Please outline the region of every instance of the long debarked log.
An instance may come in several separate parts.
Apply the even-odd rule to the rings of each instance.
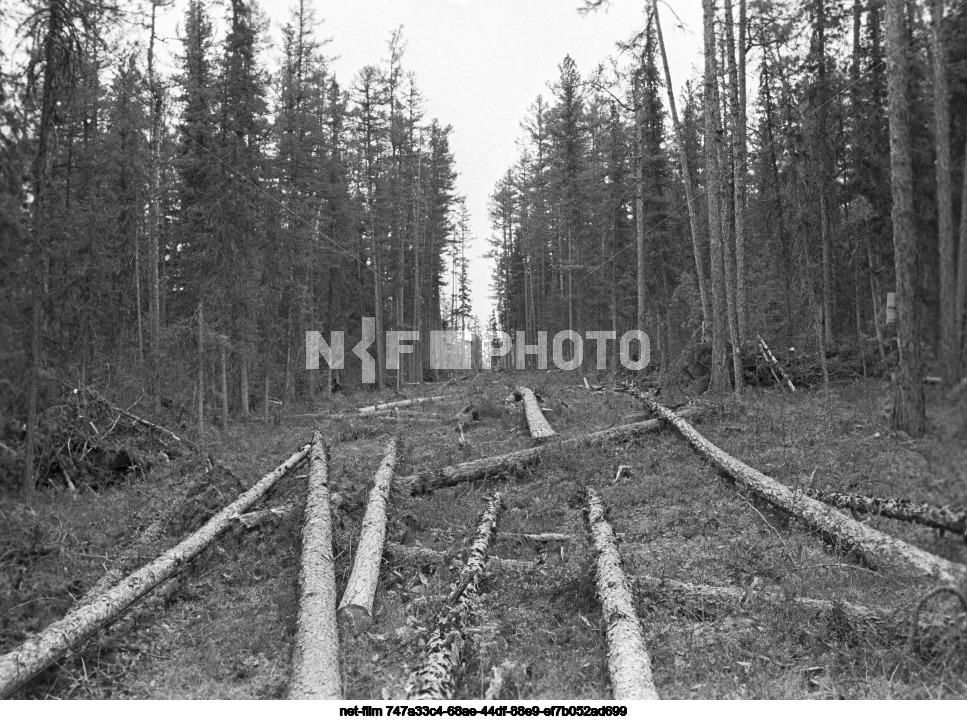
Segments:
[[[407,698],[411,700],[435,700],[452,699],[455,690],[457,676],[463,661],[466,638],[478,592],[479,581],[485,570],[489,546],[495,534],[501,499],[499,492],[495,492],[488,500],[487,505],[478,525],[477,533],[470,549],[467,561],[455,590],[447,600],[448,605],[440,614],[427,644],[423,664],[412,673],[407,685]]]
[[[609,671],[615,700],[638,699],[659,699],[652,675],[650,662],[628,581],[622,569],[612,527],[605,518],[604,505],[594,489],[587,488],[587,523],[596,557],[596,582],[606,627]]]
[[[303,528],[300,579],[300,601],[293,655],[289,697],[293,699],[340,699],[341,694],[338,629],[336,615],[336,587],[332,539],[330,493],[328,470],[328,451],[318,430],[313,439]]]
[[[282,477],[305,461],[311,447],[307,444],[277,468],[265,476],[235,501],[213,517],[200,529],[150,563],[132,573],[115,586],[85,606],[74,609],[63,618],[27,640],[14,650],[0,657],[0,697],[6,696],[77,644],[112,620],[156,587],[173,576],[205,550],[220,536],[232,527],[233,517],[247,510],[268,492]]]
[[[539,440],[553,437],[557,435],[543,414],[533,391],[526,387],[520,387],[517,391],[523,402],[524,412],[529,431],[532,438]]]
[[[436,396],[430,397],[413,399],[383,403],[378,403],[374,405],[361,408],[358,411],[359,415],[372,415],[378,412],[398,408],[403,408],[412,405],[418,405],[433,402],[447,398],[449,396]]]
[[[878,515],[898,520],[916,523],[961,535],[967,540],[967,509],[959,508],[940,507],[904,499],[885,498],[841,493],[813,488],[805,488],[804,493],[810,497],[827,504],[849,509],[862,513]]]
[[[398,443],[395,437],[387,444],[383,460],[377,471],[362,525],[361,534],[352,572],[338,609],[339,619],[344,620],[353,620],[367,626],[370,621],[377,587],[386,531],[386,508],[394,473]]]
[[[656,419],[619,426],[556,442],[551,442],[531,448],[496,456],[487,457],[397,479],[397,487],[408,488],[412,495],[420,495],[439,489],[497,474],[513,474],[538,461],[541,455],[549,449],[572,448],[623,441],[661,428],[661,421]],[[681,415],[689,417],[697,415],[697,411],[689,409]]]
[[[667,408],[644,396],[638,396],[648,408],[675,427],[690,444],[719,470],[738,483],[747,487],[776,507],[803,521],[809,526],[818,530],[846,548],[856,552],[871,561],[899,563],[921,574],[932,576],[945,583],[954,583],[967,577],[967,567],[944,559],[857,522],[825,504],[794,491],[726,453],[705,438],[683,419]]]

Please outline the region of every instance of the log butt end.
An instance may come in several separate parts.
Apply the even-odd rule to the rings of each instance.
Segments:
[[[339,609],[337,613],[337,618],[340,624],[349,632],[353,635],[357,635],[369,631],[373,625],[373,619],[369,611],[363,607],[355,604],[350,604]]]

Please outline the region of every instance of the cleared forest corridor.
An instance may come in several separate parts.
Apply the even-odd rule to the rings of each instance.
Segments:
[[[917,447],[877,433],[871,389],[841,389],[832,402],[775,388],[748,393],[740,404],[694,403],[672,415],[721,450],[768,474],[801,505],[807,501],[840,518],[836,527],[800,520],[744,480],[734,464],[720,474],[669,425],[649,419],[649,396],[629,386],[586,386],[574,373],[482,373],[448,384],[417,424],[410,415],[374,415],[372,405],[435,396],[433,384],[412,388],[405,398],[358,393],[336,400],[332,414],[286,417],[279,426],[241,425],[208,452],[218,466],[189,450],[141,480],[97,491],[49,493],[37,507],[4,509],[6,524],[22,533],[13,553],[32,561],[19,567],[18,604],[4,614],[0,688],[16,697],[101,698],[263,698],[340,696],[344,698],[694,698],[964,696],[966,619],[952,593],[924,599],[934,588],[965,582],[963,537],[876,515],[846,517],[801,492],[808,485],[873,496],[911,497],[943,507],[946,483],[916,494],[922,472],[950,477],[964,464],[925,442]],[[21,687],[12,675],[46,636],[63,643],[64,633],[33,634],[64,616],[82,618],[149,575],[161,584],[152,594],[80,630],[66,657],[55,647]],[[136,547],[138,564],[159,567],[155,557],[190,536],[217,538],[164,578],[139,570],[112,590],[69,604]],[[522,400],[537,394],[544,421],[559,437],[534,439]],[[366,509],[392,475],[385,507],[385,543],[376,536],[382,512]],[[306,602],[304,583],[332,578]],[[43,550],[54,535],[63,543],[56,555]],[[118,518],[108,537],[99,518]],[[332,572],[310,572],[330,557]],[[71,586],[57,585],[67,563]],[[920,558],[932,558],[937,568],[917,566]],[[872,555],[862,538],[879,539]],[[332,538],[331,557],[318,543]]]

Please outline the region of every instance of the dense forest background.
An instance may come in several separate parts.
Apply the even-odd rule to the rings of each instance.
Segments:
[[[704,0],[704,77],[671,77],[682,70],[667,67],[662,29],[675,21],[674,4],[646,3],[647,21],[601,69],[582,75],[570,57],[564,59],[546,97],[537,97],[524,120],[519,159],[497,183],[491,205],[497,310],[492,325],[527,332],[529,343],[542,331],[643,328],[651,336],[653,356],[667,384],[699,348],[712,346],[711,388],[742,388],[740,355],[763,335],[772,346],[818,356],[828,379],[827,359],[842,354],[858,360],[864,372],[888,377],[898,365],[898,339],[904,350],[898,385],[908,388],[896,414],[898,425],[916,433],[923,429],[922,375],[926,367],[952,385],[966,373],[967,278],[967,4],[886,0]],[[888,323],[887,294],[896,292],[896,323]],[[588,0],[584,11],[607,11],[607,1]],[[673,81],[685,84],[680,96],[668,91]]]
[[[274,46],[256,3],[190,1],[179,24],[175,67],[158,63],[158,17],[175,10],[160,0],[129,7],[104,0],[7,0],[0,5],[3,35],[18,40],[0,49],[0,374],[3,476],[32,484],[37,438],[67,384],[107,388],[177,427],[261,417],[359,378],[350,353],[342,379],[304,371],[304,330],[345,329],[348,350],[361,336],[361,317],[376,316],[378,340],[384,330],[478,329],[469,293],[470,216],[457,193],[449,127],[426,118],[416,77],[405,71],[403,34],[388,37],[386,58],[346,79],[334,77],[311,5],[298,1]],[[539,332],[643,329],[651,335],[653,358],[667,386],[681,369],[707,353],[708,381],[698,392],[741,392],[743,358],[762,335],[773,346],[816,358],[828,383],[830,359],[849,356],[868,374],[894,379],[894,426],[916,435],[924,430],[923,375],[930,371],[950,387],[967,373],[967,6],[936,0],[703,0],[704,73],[675,94],[661,27],[675,22],[673,8],[648,0],[642,25],[602,67],[582,75],[569,56],[523,120],[519,159],[497,183],[492,201],[495,312],[489,325],[536,339]],[[427,343],[400,373],[386,373],[382,340],[377,342],[377,384],[420,381],[428,371]],[[583,11],[606,11],[607,0],[587,0]]]
[[[404,68],[405,41],[399,31],[388,39],[386,58],[346,79],[334,77],[310,2],[296,2],[277,47],[268,43],[268,21],[250,0],[221,4],[192,0],[179,24],[176,68],[158,68],[158,17],[174,11],[170,3],[113,4],[99,0],[35,0],[29,3],[0,3],[0,23],[19,44],[0,48],[5,75],[0,76],[0,245],[0,405],[6,418],[3,443],[27,452],[7,455],[6,476],[30,475],[37,422],[63,390],[58,381],[111,389],[121,397],[128,390],[172,424],[201,424],[257,415],[331,390],[331,380],[305,371],[304,330],[346,330],[347,374],[353,376],[351,348],[360,338],[360,317],[375,316],[384,330],[468,327],[467,212],[454,190],[455,166],[448,139],[451,129],[425,117],[417,79]],[[420,378],[423,359],[416,359],[401,377]]]

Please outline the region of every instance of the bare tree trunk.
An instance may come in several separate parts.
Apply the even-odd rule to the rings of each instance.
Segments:
[[[385,539],[387,518],[386,507],[394,475],[397,453],[398,440],[394,437],[387,445],[382,462],[376,473],[365,514],[352,572],[338,609],[338,615],[341,620],[351,622],[354,627],[367,630],[372,624],[372,610],[378,583],[379,572]]]
[[[963,182],[957,265],[957,287],[956,312],[955,316],[958,335],[958,341],[957,345],[960,353],[959,372],[961,376],[967,375],[967,140],[965,140]]]
[[[644,90],[640,80],[636,78],[635,83],[636,90],[635,129],[637,156],[635,163],[635,186],[636,190],[635,201],[636,236],[637,259],[636,296],[637,301],[636,312],[636,329],[645,330],[645,311],[647,295],[646,274],[646,256],[644,205],[644,154],[645,150],[644,135]],[[568,328],[574,327],[572,322]]]
[[[249,400],[250,387],[249,378],[249,359],[247,350],[244,345],[239,353],[240,397],[240,409],[242,418],[248,418],[251,412]]]
[[[311,446],[306,445],[273,471],[262,478],[249,490],[213,517],[200,529],[150,563],[133,573],[89,604],[72,610],[63,619],[52,624],[10,652],[0,657],[0,697],[7,695],[59,658],[77,644],[82,642],[152,590],[182,570],[233,525],[235,516],[243,513],[260,499],[287,473],[300,465],[308,455]]]
[[[703,101],[705,124],[705,146],[711,263],[712,299],[712,360],[710,392],[723,392],[729,389],[728,369],[725,338],[727,334],[725,273],[721,224],[720,192],[722,181],[720,165],[722,137],[717,120],[718,110],[718,74],[715,43],[715,0],[703,0],[705,60],[705,96]]]
[[[227,339],[223,338],[220,341],[220,361],[221,391],[222,425],[223,431],[227,431],[229,423],[229,407],[228,384],[227,357]]]
[[[204,325],[203,302],[199,302],[198,315],[198,333],[197,337],[198,351],[198,394],[197,421],[199,441],[199,446],[204,445],[204,397],[205,393],[204,378],[204,350],[203,331]]]
[[[703,317],[702,336],[706,335],[710,327],[712,314],[710,296],[707,286],[707,273],[701,241],[699,217],[699,211],[695,200],[690,167],[688,162],[682,129],[678,114],[666,51],[663,38],[657,4],[657,0],[652,0],[652,7],[658,41],[664,69],[666,90],[672,119],[680,165],[682,169],[692,240],[698,286],[702,305]]]
[[[163,96],[155,73],[154,56],[156,14],[159,0],[152,0],[150,34],[148,49],[147,78],[152,99],[151,114],[151,175],[148,232],[148,282],[150,379],[153,409],[157,413],[160,403],[159,373],[160,353],[160,324],[159,233],[162,219],[160,207],[161,199],[161,146],[163,134],[162,124]]]
[[[650,658],[646,649],[640,623],[635,611],[630,585],[623,571],[612,528],[606,519],[604,506],[597,492],[589,487],[587,491],[587,523],[596,557],[596,579],[598,595],[602,605],[602,615],[606,625],[609,671],[615,700],[638,699],[659,699],[652,675]]]
[[[336,586],[332,539],[330,489],[328,466],[328,452],[320,432],[316,431],[313,438],[303,532],[300,580],[300,603],[293,652],[289,699],[341,699],[338,626],[336,616]]]
[[[944,0],[934,0],[930,3],[932,24],[930,31],[930,42],[932,59],[934,128],[936,152],[936,168],[940,288],[941,358],[943,366],[943,380],[945,387],[950,388],[959,378],[959,348],[957,328],[958,320],[956,313],[956,276],[954,234],[953,194],[951,168],[950,111],[950,92],[947,74],[946,49],[943,37],[944,27],[941,23],[944,13]]]
[[[739,346],[748,338],[748,307],[746,295],[745,241],[746,227],[746,181],[747,165],[745,79],[745,0],[741,0],[740,8],[739,47],[735,42],[732,0],[725,0],[725,43],[729,77],[730,104],[732,139],[732,158],[734,225],[735,257],[735,300]],[[739,68],[736,62],[736,52],[739,57]],[[739,373],[737,380],[742,380]]]
[[[923,387],[918,304],[916,298],[919,258],[914,222],[909,87],[909,59],[907,55],[904,0],[886,0],[886,37],[890,148],[893,207],[892,212],[895,258],[897,322],[899,353],[895,385],[895,397],[892,422],[894,428],[916,437],[922,436],[925,428],[925,400]]]
[[[134,238],[134,277],[136,313],[137,338],[138,346],[138,361],[143,366],[145,358],[142,307],[141,272],[141,263],[140,259],[141,249],[140,225],[136,223]]]
[[[871,242],[867,234],[866,242],[872,301],[874,327],[881,363],[885,364],[886,360],[885,337],[883,326],[883,316],[880,303],[881,291],[874,266],[874,261]]]

